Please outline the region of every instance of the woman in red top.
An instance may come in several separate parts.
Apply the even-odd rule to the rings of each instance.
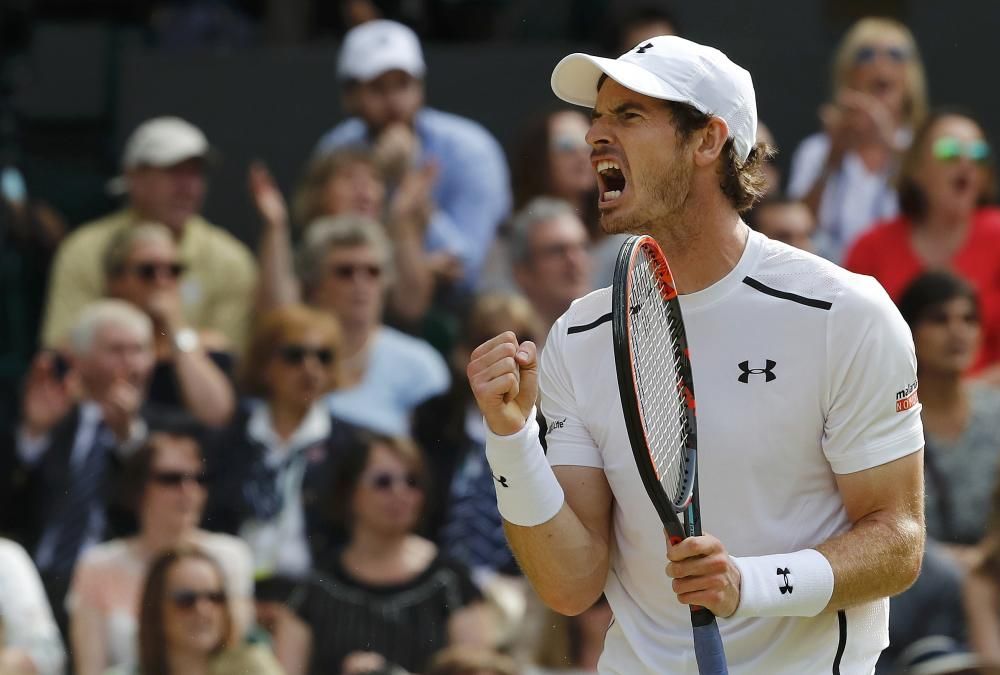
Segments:
[[[996,196],[995,173],[990,147],[978,122],[965,113],[943,111],[932,114],[916,132],[912,146],[902,159],[899,179],[900,217],[879,224],[857,239],[848,252],[844,265],[850,270],[875,277],[895,301],[914,277],[927,270],[950,270],[972,283],[980,296],[983,315],[984,341],[973,371],[978,371],[991,364],[1000,364],[1000,209],[986,205],[994,202]]]

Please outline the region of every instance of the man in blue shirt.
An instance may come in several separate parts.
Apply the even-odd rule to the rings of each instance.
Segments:
[[[461,262],[460,284],[467,289],[475,285],[484,259],[492,245],[498,224],[509,214],[511,201],[508,168],[500,145],[481,125],[468,119],[424,106],[424,77],[426,69],[418,38],[408,27],[389,20],[375,20],[356,27],[346,34],[338,60],[338,78],[342,84],[344,107],[352,116],[324,135],[316,148],[322,154],[348,145],[370,145],[390,184],[397,184],[406,172],[431,163],[437,175],[432,194],[436,207],[428,226],[426,241],[427,250],[441,253],[442,269],[449,255]]]

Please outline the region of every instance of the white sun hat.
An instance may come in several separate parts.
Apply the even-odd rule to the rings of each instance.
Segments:
[[[593,108],[597,98],[597,85],[602,73],[634,92],[660,99],[688,104],[703,113],[718,117],[725,121],[739,158],[745,161],[756,141],[757,113],[752,79],[748,71],[734,63],[720,50],[674,36],[658,36],[644,41],[615,60],[582,53],[569,54],[559,62],[552,73],[551,86],[556,96],[570,103]]]

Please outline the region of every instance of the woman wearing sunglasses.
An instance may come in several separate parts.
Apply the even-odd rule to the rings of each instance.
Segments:
[[[256,320],[245,360],[243,390],[250,398],[242,405],[229,428],[213,442],[209,459],[214,485],[206,522],[210,528],[237,533],[252,547],[257,579],[298,579],[311,570],[314,556],[332,545],[329,524],[321,504],[330,483],[333,463],[356,430],[330,414],[324,398],[340,384],[342,339],[339,324],[330,315],[299,305],[291,305],[270,311]]]
[[[972,284],[980,299],[983,343],[973,369],[978,370],[1000,361],[1000,269],[1000,210],[991,205],[996,199],[996,179],[991,148],[979,123],[967,113],[940,111],[931,115],[916,132],[913,145],[903,158],[898,183],[902,215],[879,224],[855,243],[845,261],[845,266],[853,271],[876,277],[893,299],[898,300],[908,284],[923,271],[950,270]]]
[[[418,447],[409,441],[364,434],[343,455],[330,491],[331,515],[350,533],[346,547],[317,564],[318,573],[292,591],[287,605],[307,624],[312,634],[308,672],[317,675],[333,673],[348,675],[373,672],[423,672],[433,653],[450,644],[486,645],[490,640],[489,622],[479,594],[464,568],[442,557],[433,543],[415,534],[423,509],[427,485],[424,459]],[[277,639],[276,650],[283,648]]]
[[[833,100],[819,109],[823,131],[806,138],[795,151],[792,159],[788,189],[789,196],[803,200],[817,217],[817,242],[819,252],[837,262],[841,261],[846,247],[876,221],[893,216],[897,213],[897,199],[891,181],[901,151],[908,146],[912,133],[926,114],[927,103],[924,71],[913,35],[903,24],[885,18],[866,18],[857,22],[844,37],[835,54],[833,66]]]
[[[282,670],[268,650],[260,645],[241,644],[240,634],[230,606],[223,570],[212,556],[197,548],[181,547],[162,552],[150,565],[141,598],[138,668],[117,668],[108,675],[282,675]]]
[[[204,465],[198,441],[185,430],[178,429],[173,432],[153,432],[147,441],[128,461],[121,476],[120,497],[125,506],[135,509],[140,525],[139,533],[133,537],[112,540],[90,548],[77,565],[67,601],[70,617],[70,635],[76,675],[99,675],[110,667],[121,666],[127,670],[140,662],[136,643],[143,580],[152,561],[165,551],[180,545],[196,545],[208,553],[224,569],[227,592],[233,603],[234,628],[241,637],[251,622],[253,581],[250,551],[244,542],[232,536],[207,532],[198,528],[206,498]]]
[[[210,426],[221,426],[227,423],[234,411],[235,395],[227,374],[232,368],[232,358],[222,333],[194,330],[184,317],[182,276],[185,268],[170,230],[159,223],[143,223],[121,230],[110,242],[103,261],[108,295],[131,303],[149,315],[154,325],[154,347],[156,362],[149,385],[149,401],[160,406],[182,408],[199,421]]]

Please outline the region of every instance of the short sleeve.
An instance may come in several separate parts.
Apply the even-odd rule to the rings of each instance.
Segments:
[[[604,468],[603,458],[579,412],[565,352],[566,320],[565,314],[551,329],[541,355],[539,379],[541,411],[547,423],[546,441],[548,461],[552,465],[568,465]]]
[[[873,278],[854,276],[854,283],[833,301],[827,336],[827,411],[822,444],[824,453],[836,474],[852,473],[887,463],[919,450],[924,444],[917,392],[916,360],[912,338],[908,327],[886,293]]]

